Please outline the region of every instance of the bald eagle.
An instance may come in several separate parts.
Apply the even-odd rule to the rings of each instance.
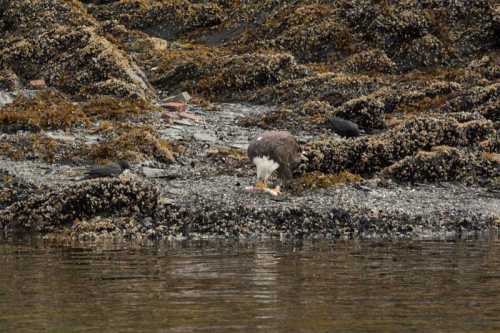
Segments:
[[[269,191],[275,195],[280,194],[280,188],[279,186],[272,190],[267,188],[267,182],[274,171],[277,171],[278,177],[281,181],[283,185],[288,185],[293,176],[293,170],[298,166],[301,161],[306,160],[299,145],[294,137],[288,131],[268,131],[259,135],[253,140],[249,144],[247,152],[249,159],[256,165],[257,171],[257,177],[256,188]]]

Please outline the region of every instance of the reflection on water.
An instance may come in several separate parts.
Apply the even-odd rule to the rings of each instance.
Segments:
[[[352,242],[291,244],[279,242],[247,243],[211,242],[164,243],[144,248],[124,245],[56,247],[41,243],[9,243],[0,241],[0,332],[54,332],[103,331],[136,332],[142,331],[165,332],[236,332],[494,332],[500,330],[500,240],[475,240],[452,242]]]

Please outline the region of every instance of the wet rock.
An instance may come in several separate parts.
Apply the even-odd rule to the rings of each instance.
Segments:
[[[142,170],[143,175],[147,178],[154,178],[175,179],[181,177],[180,173],[174,170],[170,170],[162,169],[147,167],[143,167]]]
[[[203,132],[199,131],[199,132],[194,133],[193,137],[195,140],[213,143],[217,141],[217,136],[216,136],[211,132],[206,132],[208,131]]]

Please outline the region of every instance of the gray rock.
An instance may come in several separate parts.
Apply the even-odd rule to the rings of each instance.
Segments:
[[[161,169],[147,167],[143,167],[142,170],[142,172],[146,178],[161,178],[165,176],[166,174],[165,170]]]
[[[0,91],[0,107],[2,107],[13,102],[13,95],[12,95],[9,93],[4,91]]]
[[[208,132],[197,132],[193,134],[194,139],[198,141],[210,142],[212,143],[217,141],[217,137],[210,132],[206,131]]]
[[[164,101],[165,102],[182,102],[187,103],[191,100],[191,96],[186,92],[182,92],[182,93],[175,95],[167,97]]]
[[[158,168],[143,167],[142,170],[143,175],[147,178],[153,178],[172,179],[176,179],[180,177],[181,176],[179,172],[175,170],[158,169]]]

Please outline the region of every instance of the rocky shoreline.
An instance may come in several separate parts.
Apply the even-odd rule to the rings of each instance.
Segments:
[[[300,189],[277,198],[268,195],[245,192],[244,188],[254,183],[254,172],[252,164],[239,154],[258,128],[239,127],[237,118],[261,113],[272,112],[273,108],[255,107],[233,104],[221,104],[218,112],[210,111],[190,110],[200,118],[195,121],[183,121],[161,133],[167,137],[189,142],[190,152],[185,152],[176,163],[167,166],[151,161],[136,165],[132,171],[114,179],[80,180],[86,167],[30,161],[0,160],[3,183],[0,225],[6,234],[33,233],[52,239],[94,240],[103,238],[140,240],[151,239],[218,238],[260,239],[269,237],[290,238],[432,238],[455,237],[498,230],[500,203],[499,189],[492,186],[469,185],[457,183],[402,184],[382,175],[363,180],[357,179],[351,184],[323,184],[320,179],[314,179],[316,187]],[[300,141],[308,141],[307,131],[297,134]],[[338,143],[346,141],[337,137]],[[73,141],[82,140],[74,136]]]
[[[139,0],[125,1],[0,0],[0,227],[5,234],[36,233],[43,237],[80,239],[111,238],[139,239],[224,237],[235,238],[289,237],[294,238],[406,238],[453,237],[485,231],[496,232],[500,218],[500,43],[500,4],[494,1],[416,2],[358,1],[249,1],[239,7],[225,0],[204,2]],[[243,191],[254,181],[255,171],[244,152],[250,139],[266,129],[286,129],[293,133],[304,147],[309,161],[299,168],[293,189],[280,198]],[[132,170],[115,179],[80,180],[88,166],[124,158],[132,163]],[[354,138],[340,138],[328,125],[333,116],[355,122],[365,134]],[[187,91],[194,99],[172,104],[168,96]]]

